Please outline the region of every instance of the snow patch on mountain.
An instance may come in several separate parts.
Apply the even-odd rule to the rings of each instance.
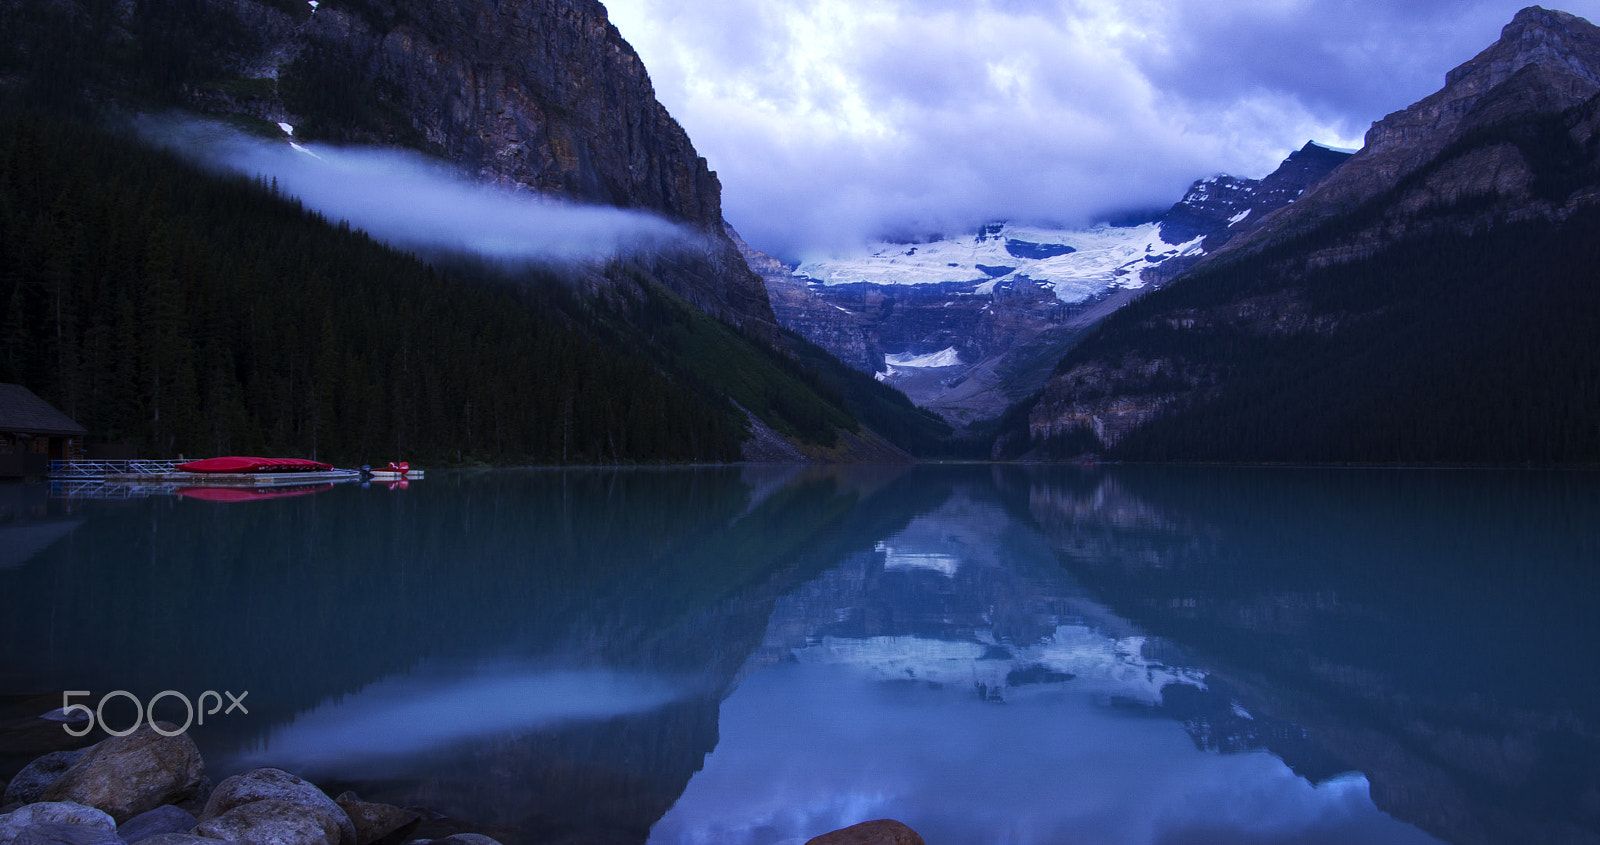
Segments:
[[[1125,227],[1101,225],[1085,230],[1067,230],[993,223],[972,234],[915,244],[875,242],[859,252],[803,262],[794,273],[798,278],[829,286],[854,283],[897,284],[971,283],[977,295],[992,292],[999,283],[1024,281],[1052,290],[1062,302],[1078,303],[1114,287],[1143,288],[1142,272],[1175,257],[1203,254],[1200,237],[1177,246],[1163,242],[1159,223]]]
[[[955,366],[959,366],[963,363],[958,352],[953,346],[938,352],[921,355],[914,355],[910,353],[903,353],[885,356],[886,363],[892,366],[902,368],[939,368]]]

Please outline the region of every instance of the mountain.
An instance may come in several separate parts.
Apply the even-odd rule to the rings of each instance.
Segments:
[[[1292,202],[1350,155],[1309,142],[1262,180],[1220,175],[1196,181],[1179,201],[1156,220],[1129,225],[1101,225],[1088,229],[1063,229],[994,222],[966,235],[931,238],[918,243],[878,242],[858,252],[789,267],[740,243],[749,264],[762,276],[779,323],[833,353],[849,365],[878,376],[960,429],[984,422],[1041,388],[1056,360],[1091,327],[1108,314],[1181,272],[1276,210]]]
[[[1579,463],[1600,461],[1600,381],[1592,363],[1600,358],[1600,263],[1600,29],[1570,14],[1533,7],[1518,13],[1498,42],[1448,74],[1442,90],[1374,124],[1362,149],[1301,195],[1207,255],[1182,276],[1106,321],[1096,334],[1064,357],[1020,428],[996,447],[1000,454],[1098,454],[1140,459],[1440,463]]]
[[[814,346],[778,328],[764,289],[723,227],[718,179],[655,95],[643,65],[595,0],[467,1],[444,8],[417,0],[311,3],[291,0],[180,0],[158,3],[0,1],[0,151],[9,156],[0,259],[15,270],[0,277],[8,335],[0,368],[86,421],[98,438],[127,441],[159,454],[237,450],[317,452],[333,460],[387,460],[396,449],[427,460],[594,461],[770,459],[904,461],[908,454],[880,431],[913,446],[937,440],[944,428],[892,390],[845,370]],[[352,272],[340,256],[351,235],[267,184],[247,185],[166,158],[145,156],[126,126],[171,114],[222,123],[284,149],[310,142],[417,151],[476,182],[573,206],[607,206],[647,213],[689,233],[668,246],[551,266],[503,266],[467,255],[387,256]],[[172,291],[161,257],[141,242],[174,234],[195,256]],[[272,301],[273,323],[319,330],[243,331],[228,308],[258,302]],[[52,148],[44,179],[22,180],[39,148],[53,143],[108,152],[66,161]],[[465,304],[466,323],[434,326],[439,298]],[[125,329],[130,354],[107,366],[105,332]],[[172,295],[207,304],[205,310],[169,311]],[[57,216],[86,207],[98,214],[61,227]],[[308,361],[339,378],[319,377],[306,393]],[[392,332],[376,344],[365,341],[380,318]],[[144,204],[152,211],[124,227],[123,212]],[[275,251],[258,244],[285,236],[299,239]],[[411,281],[387,295],[382,275]],[[137,168],[137,178],[117,179],[117,167]]]
[[[622,304],[584,301],[562,277],[529,270],[510,283],[465,269],[449,273],[326,220],[247,177],[221,177],[107,131],[33,115],[0,114],[0,371],[0,377],[33,386],[90,431],[91,442],[127,443],[148,455],[299,454],[349,465],[404,458],[421,462],[595,463],[737,460],[744,420],[661,348],[640,341]],[[671,293],[659,285],[642,293],[667,302]],[[760,362],[757,347],[745,345],[744,357]],[[796,406],[807,406],[803,389],[795,390]]]
[[[1271,174],[1260,180],[1221,176],[1197,182],[1183,199],[1172,208],[1161,221],[1163,238],[1169,242],[1180,242],[1201,236],[1203,251],[1192,255],[1196,257],[1216,252],[1235,238],[1257,230],[1269,216],[1295,202],[1351,157],[1353,151],[1335,149],[1312,141],[1288,156]],[[1160,270],[1168,279],[1194,262],[1168,262]]]
[[[1518,12],[1494,45],[1448,73],[1443,89],[1372,124],[1362,149],[1334,175],[1307,193],[1297,205],[1263,221],[1249,236],[1241,238],[1223,253],[1255,250],[1314,229],[1318,225],[1381,202],[1386,207],[1382,216],[1367,223],[1361,234],[1345,237],[1346,246],[1369,250],[1403,236],[1420,211],[1453,205],[1473,196],[1495,196],[1500,214],[1515,210],[1549,219],[1563,215],[1558,206],[1570,197],[1545,197],[1533,167],[1539,152],[1528,148],[1533,139],[1504,137],[1516,125],[1554,119],[1591,100],[1600,84],[1600,30],[1577,16],[1534,6]],[[1575,127],[1572,143],[1583,143],[1593,132]],[[1582,205],[1588,198],[1571,197]]]
[[[0,31],[7,32],[0,65],[23,84],[14,94],[49,103],[110,101],[137,110],[172,107],[228,118],[251,130],[282,137],[277,124],[292,126],[297,139],[410,147],[451,162],[483,181],[585,203],[647,210],[700,230],[706,245],[690,260],[655,260],[651,270],[674,290],[720,318],[767,333],[774,323],[764,293],[721,231],[720,184],[678,124],[656,99],[646,69],[596,0],[501,3],[479,0],[441,5],[413,0],[355,0],[316,4],[287,0],[180,0],[158,3],[105,4],[80,0],[57,4],[8,0],[0,5]]]

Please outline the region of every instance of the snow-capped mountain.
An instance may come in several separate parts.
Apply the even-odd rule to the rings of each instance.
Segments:
[[[1138,288],[1162,276],[1149,272],[1173,259],[1195,259],[1213,250],[1272,211],[1290,203],[1353,152],[1311,142],[1288,157],[1274,173],[1261,180],[1222,175],[1196,181],[1182,198],[1158,220],[1130,226],[1097,225],[1086,229],[1053,228],[997,222],[980,227],[977,232],[914,243],[880,241],[854,253],[804,261],[792,273],[805,282],[827,286],[856,283],[882,285],[968,283],[975,295],[991,295],[997,282],[1016,280],[1049,288],[1061,302],[1078,303],[1114,288]]]
[[[1229,176],[1220,176],[1195,183],[1183,200],[1176,204],[1161,220],[1162,235],[1169,241],[1180,241],[1203,236],[1203,252],[1214,252],[1238,235],[1256,229],[1269,214],[1292,203],[1356,151],[1310,142],[1286,158],[1274,172],[1261,180],[1241,179]]]
[[[792,268],[745,247],[747,260],[763,276],[778,321],[852,365],[897,387],[959,428],[998,415],[1007,405],[1039,389],[1062,351],[1090,326],[1150,288],[1157,287],[1288,204],[1350,156],[1348,152],[1309,142],[1262,180],[1219,175],[1199,180],[1159,219],[1133,225],[1101,225],[1073,230],[996,221],[971,232],[914,243],[881,241],[854,252],[810,260]]]
[[[926,284],[949,282],[969,284],[973,294],[991,295],[997,283],[1004,281],[1027,282],[1051,290],[1062,302],[1077,303],[1114,287],[1141,287],[1143,271],[1180,255],[1196,255],[1201,249],[1202,236],[1177,245],[1165,242],[1158,222],[1126,227],[1102,225],[1086,230],[1062,230],[994,223],[970,234],[921,243],[876,243],[861,253],[802,263],[794,272],[801,280],[826,286],[855,283],[883,285]]]

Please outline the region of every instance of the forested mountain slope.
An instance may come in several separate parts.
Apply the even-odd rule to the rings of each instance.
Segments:
[[[1038,400],[1013,416],[1012,434],[996,446],[999,454],[1100,455],[1146,460],[1562,464],[1600,462],[1600,129],[1600,30],[1572,15],[1535,8],[1519,13],[1497,44],[1450,74],[1445,90],[1375,125],[1365,148],[1303,197],[1163,289],[1117,314],[1063,360]]]
[[[651,211],[700,231],[703,251],[694,262],[662,262],[651,271],[687,298],[720,317],[763,333],[776,327],[764,291],[722,232],[720,184],[681,128],[656,99],[643,63],[610,23],[599,0],[531,0],[515,3],[469,0],[440,4],[417,0],[341,0],[314,5],[298,0],[163,0],[156,2],[0,0],[0,74],[7,76],[8,94],[59,108],[73,103],[150,111],[175,108],[229,119],[249,129],[282,138],[277,123],[293,125],[296,138],[411,148],[446,160],[484,181],[568,200]]]
[[[129,442],[151,455],[262,451],[361,461],[393,459],[577,462],[738,460],[756,429],[785,441],[784,456],[817,460],[905,460],[901,447],[926,448],[948,430],[893,391],[848,370],[775,325],[764,290],[723,231],[718,180],[653,94],[643,66],[595,2],[459,3],[445,9],[414,1],[307,4],[282,0],[134,2],[0,0],[0,112],[5,118],[0,294],[6,324],[0,368],[88,425],[93,441]],[[644,211],[690,233],[667,249],[624,253],[575,265],[507,266],[465,255],[402,256],[303,209],[268,185],[219,176],[138,148],[125,128],[133,117],[175,113],[227,122],[286,150],[290,137],[421,150],[483,183],[548,199]]]
[[[354,462],[377,462],[397,455],[433,461],[583,462],[736,460],[743,422],[718,404],[714,390],[667,376],[653,361],[622,354],[600,340],[603,315],[586,310],[552,277],[511,285],[464,281],[326,221],[245,178],[223,180],[114,136],[66,123],[0,119],[0,303],[4,304],[0,378],[36,386],[101,440],[135,443],[151,455],[283,453]]]

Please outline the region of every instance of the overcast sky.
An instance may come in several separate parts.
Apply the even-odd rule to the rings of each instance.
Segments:
[[[722,179],[725,217],[755,246],[791,260],[827,253],[875,236],[954,232],[997,219],[1082,225],[1118,211],[1171,205],[1194,179],[1222,172],[1260,178],[1308,140],[1357,148],[1370,123],[1440,88],[1446,71],[1490,45],[1524,2],[1514,0],[724,0],[604,0],[615,25],[642,56],[661,99]],[[1600,18],[1600,0],[1573,0],[1558,7],[1591,19]]]

